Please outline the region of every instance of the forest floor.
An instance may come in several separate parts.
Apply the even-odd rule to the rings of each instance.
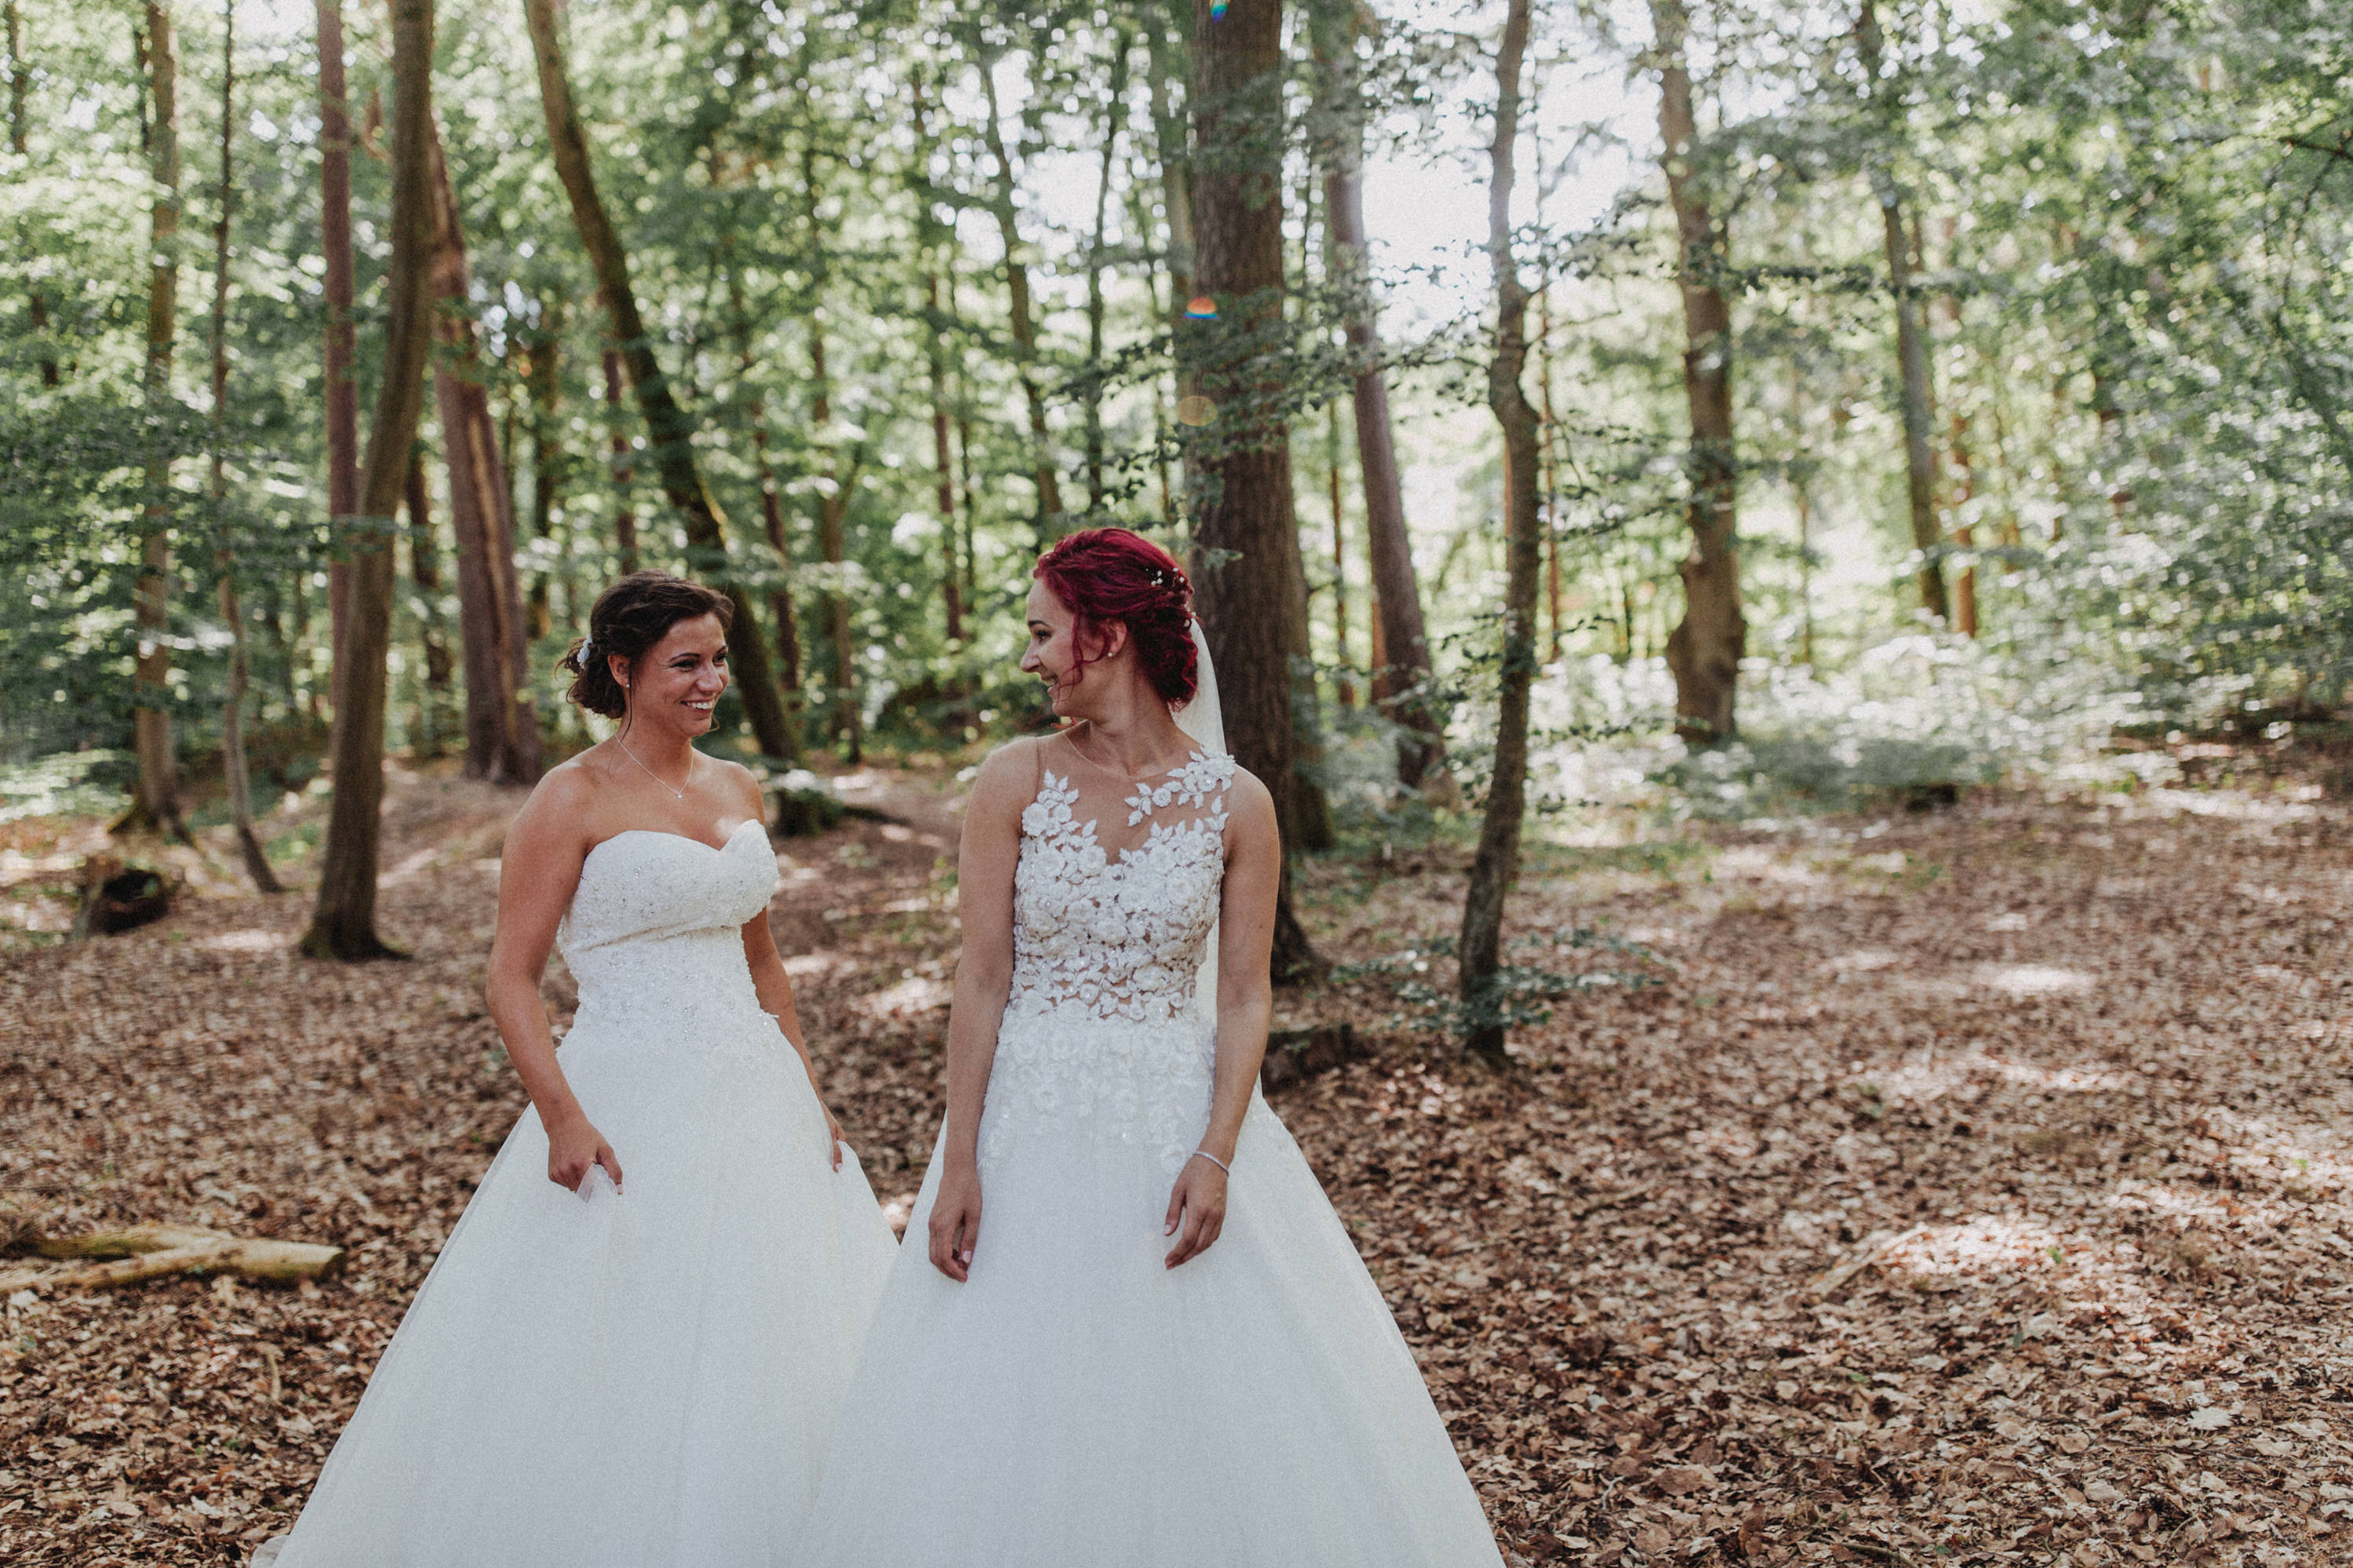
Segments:
[[[1506,1547],[1527,1563],[2319,1563],[2353,1562],[2353,808],[2289,777],[2074,802],[1990,791],[1934,815],[1828,817],[1766,831],[1588,823],[1590,843],[1535,847],[1511,912],[1525,962],[1642,973],[1652,984],[1586,990],[1516,1037],[1510,1068],[1482,1068],[1417,1024],[1395,990],[1456,921],[1467,858],[1458,847],[1363,842],[1306,868],[1303,910],[1325,955],[1388,968],[1282,997],[1286,1024],[1353,1021],[1366,1054],[1274,1094],[1399,1318]],[[350,1247],[343,1277],[290,1289],[179,1279],[101,1295],[26,1290],[8,1299],[0,1362],[0,1557],[17,1568],[235,1563],[290,1521],[410,1297],[521,1103],[479,994],[501,829],[516,797],[440,775],[401,774],[392,794],[381,917],[416,961],[337,969],[290,955],[306,901],[237,895],[220,874],[161,925],[72,946],[19,937],[0,956],[0,1204],[52,1234],[132,1221],[188,1222]],[[933,1137],[952,949],[953,779],[873,771],[843,780],[845,795],[892,816],[782,845],[776,920],[830,1094],[881,1194],[904,1208]],[[18,900],[99,840],[97,824],[45,818],[0,826],[0,891]],[[572,998],[558,964],[547,990],[560,1019]]]

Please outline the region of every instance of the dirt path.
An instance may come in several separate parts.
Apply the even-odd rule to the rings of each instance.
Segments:
[[[1397,1310],[1508,1545],[1529,1562],[2323,1563],[2351,1562],[2353,1100],[2346,997],[2351,819],[2339,805],[2214,792],[2100,810],[2002,797],[1934,816],[1543,853],[1514,907],[1522,963],[1648,972],[1658,984],[1572,997],[1499,1076],[1430,1041],[1380,974],[1283,1000],[1290,1014],[1356,1022],[1373,1055],[1276,1097]],[[0,954],[0,1199],[47,1228],[167,1218],[350,1246],[344,1279],[293,1292],[176,1280],[111,1296],[12,1300],[0,1357],[0,1558],[20,1565],[229,1563],[287,1521],[520,1100],[479,997],[501,826],[513,797],[424,778],[396,795],[384,918],[416,962],[340,970],[291,958],[300,900],[206,899],[164,925],[102,942]],[[885,1196],[911,1194],[931,1143],[952,956],[953,781],[872,773],[843,794],[887,816],[782,846],[776,920],[834,1099]],[[1405,952],[1453,923],[1462,861],[1450,850],[1322,861],[1303,879],[1308,915],[1328,953],[1359,962]],[[1657,960],[1547,940],[1583,926],[1640,944]]]

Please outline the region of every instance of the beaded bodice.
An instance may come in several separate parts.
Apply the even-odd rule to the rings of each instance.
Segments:
[[[572,902],[557,931],[558,946],[580,989],[574,1030],[610,1028],[685,1042],[724,1036],[732,1025],[774,1023],[761,1008],[744,953],[740,928],[765,910],[777,885],[776,867],[760,822],[747,820],[719,847],[675,833],[628,830],[595,845],[584,863]]]
[[[1072,1013],[1136,1023],[1158,1023],[1194,1014],[1196,974],[1219,910],[1224,864],[1226,796],[1235,766],[1231,756],[1195,753],[1185,765],[1155,779],[1134,783],[1124,799],[1126,837],[1142,826],[1142,838],[1124,847],[1105,848],[1095,815],[1080,820],[1082,792],[1070,776],[1043,767],[1038,795],[1024,811],[1014,888],[1014,968],[1008,1012],[1015,1016]]]

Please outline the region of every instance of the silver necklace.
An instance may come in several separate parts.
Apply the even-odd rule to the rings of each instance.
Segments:
[[[617,734],[614,740],[627,756],[676,800],[683,801],[686,797],[686,789],[672,787],[640,759],[637,758],[634,753]],[[690,758],[689,775],[691,780],[691,762]]]

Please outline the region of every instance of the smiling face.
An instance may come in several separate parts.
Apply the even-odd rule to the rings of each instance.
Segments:
[[[1083,718],[1091,715],[1090,695],[1114,683],[1110,662],[1125,644],[1125,627],[1114,624],[1092,636],[1082,662],[1076,616],[1042,581],[1033,581],[1028,598],[1027,619],[1029,637],[1019,668],[1037,676],[1046,684],[1054,711],[1063,718]]]
[[[706,732],[712,726],[715,701],[729,683],[724,632],[716,617],[708,615],[678,621],[637,663],[634,672],[624,658],[612,655],[609,663],[616,679],[623,684],[629,700],[629,724],[633,729],[671,733],[689,740]]]

